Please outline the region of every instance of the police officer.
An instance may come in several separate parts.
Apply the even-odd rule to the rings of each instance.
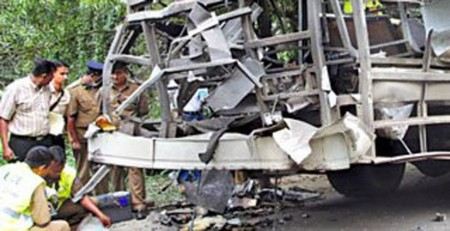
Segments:
[[[112,79],[113,85],[111,91],[111,106],[114,110],[133,93],[139,86],[139,85],[130,80],[130,72],[126,64],[118,61],[113,67]],[[127,169],[128,180],[128,184],[131,195],[132,206],[136,213],[136,217],[139,219],[145,218],[146,203],[145,198],[146,194],[144,177],[142,169],[131,167]],[[148,99],[145,94],[142,94],[136,101],[131,103],[124,111],[120,119],[115,117],[119,126],[119,131],[131,135],[139,135],[139,124],[136,123],[130,120],[133,116],[140,117],[144,116],[149,113],[148,104]],[[124,182],[124,178],[123,169],[119,167],[114,167],[112,174],[112,180],[113,184],[120,187]]]
[[[75,156],[78,175],[82,184],[86,184],[89,180],[91,167],[88,160],[88,154],[87,141],[84,137],[84,134],[87,130],[89,124],[94,121],[100,114],[99,88],[101,87],[102,81],[103,64],[92,60],[87,63],[87,72],[81,79],[81,84],[70,89],[71,98],[67,110],[68,120],[67,129],[71,139],[71,145]],[[102,181],[97,187],[97,193],[104,193],[108,192],[107,181]]]
[[[65,221],[61,220],[51,221],[51,217],[48,208],[47,199],[45,195],[45,183],[44,178],[56,171],[57,166],[49,149],[43,146],[35,146],[30,150],[26,156],[24,163],[20,162],[12,164],[5,165],[0,168],[0,229],[7,231],[45,230],[55,231],[57,230],[66,231],[70,230],[69,224]]]

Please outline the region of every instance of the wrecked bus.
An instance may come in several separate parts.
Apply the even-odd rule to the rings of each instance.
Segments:
[[[448,140],[450,116],[450,94],[449,53],[450,20],[446,20],[450,11],[450,1],[390,0],[381,1],[381,8],[370,12],[364,8],[364,0],[352,0],[352,14],[344,14],[340,0],[298,0],[291,3],[295,10],[293,27],[282,29],[284,11],[265,1],[182,0],[161,6],[159,1],[127,0],[128,12],[123,23],[118,27],[105,62],[103,84],[109,86],[113,63],[121,61],[128,63],[141,73],[148,72],[139,89],[112,112],[109,106],[109,87],[103,87],[103,112],[109,115],[118,115],[141,94],[155,92],[161,114],[159,121],[130,118],[141,124],[142,136],[131,136],[118,132],[96,131],[88,134],[90,159],[98,163],[159,169],[226,169],[288,174],[303,172],[324,173],[337,191],[349,197],[392,192],[399,186],[405,170],[405,163],[410,162],[426,175],[440,176],[449,170],[450,144]],[[207,95],[201,107],[209,112],[207,118],[197,121],[182,120],[183,108],[199,89],[207,89]],[[139,53],[138,44],[145,44],[145,51]]]

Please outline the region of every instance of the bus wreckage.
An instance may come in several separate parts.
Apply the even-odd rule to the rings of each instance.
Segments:
[[[161,114],[159,122],[131,118],[141,124],[142,136],[131,136],[116,131],[107,133],[93,127],[88,131],[90,160],[103,164],[157,169],[217,169],[291,173],[305,172],[326,173],[335,190],[347,196],[357,196],[391,192],[399,186],[404,173],[406,162],[411,162],[426,175],[439,176],[450,170],[450,126],[450,62],[450,22],[449,18],[450,2],[443,0],[382,0],[383,8],[373,12],[366,12],[363,0],[351,0],[352,14],[343,14],[340,0],[298,0],[297,29],[273,31],[273,25],[283,25],[282,19],[265,11],[269,3],[262,1],[183,0],[173,2],[159,10],[153,10],[151,1],[139,0],[128,0],[128,13],[122,25],[119,25],[105,62],[103,81],[105,87],[110,85],[110,75],[115,62],[125,62],[152,73],[138,89],[113,112],[109,107],[109,87],[103,89],[103,112],[109,115],[118,115],[141,94],[151,91],[157,92]],[[210,111],[207,119],[196,121],[182,121],[183,108],[197,90],[204,88],[209,92],[201,107]],[[144,41],[147,51],[139,55],[134,48],[139,41]],[[285,63],[279,56],[288,52],[295,53],[295,58]],[[277,12],[276,5],[271,5],[273,12]]]

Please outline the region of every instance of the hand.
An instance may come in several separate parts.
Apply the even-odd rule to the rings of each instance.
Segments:
[[[15,155],[12,149],[8,146],[6,146],[5,148],[4,146],[3,155],[3,159],[7,161],[10,161],[14,159],[15,157]]]
[[[81,149],[81,145],[80,142],[76,141],[73,141],[72,144],[72,149],[75,150],[80,150]]]
[[[102,214],[97,218],[99,218],[103,225],[103,226],[108,228],[109,227],[113,224],[112,223],[111,219],[107,216],[103,214]]]

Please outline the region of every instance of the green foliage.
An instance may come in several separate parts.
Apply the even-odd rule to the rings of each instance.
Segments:
[[[0,4],[0,81],[8,82],[12,80],[23,76],[30,72],[35,58],[40,57],[63,60],[70,64],[72,72],[71,81],[85,71],[85,62],[90,59],[104,60],[113,37],[114,27],[119,24],[125,14],[126,8],[121,0],[2,0]]]

